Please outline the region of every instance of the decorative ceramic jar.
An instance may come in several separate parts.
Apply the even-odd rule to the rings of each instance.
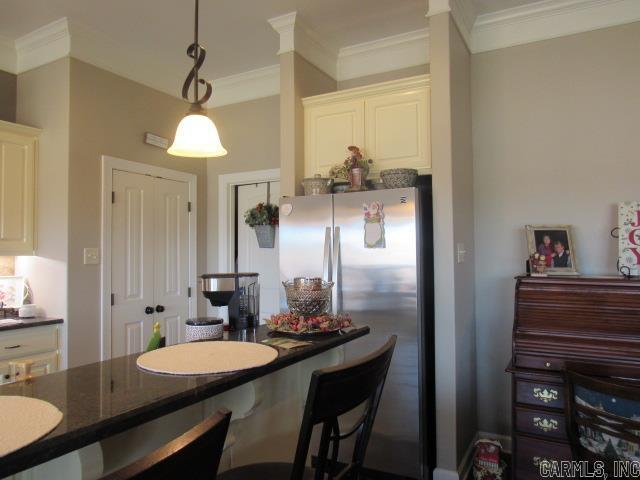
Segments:
[[[331,193],[331,189],[333,185],[334,180],[331,178],[322,178],[320,174],[315,174],[314,177],[309,178],[305,178],[302,183],[304,190],[304,195],[315,195],[326,194]]]
[[[194,318],[186,321],[185,340],[189,342],[211,340],[222,338],[224,329],[222,318],[212,317],[202,317],[200,318]]]
[[[349,171],[350,187],[347,191],[353,192],[367,190],[367,188],[365,184],[366,180],[366,176],[368,172],[363,168],[357,167],[353,168]]]
[[[388,169],[380,171],[380,176],[386,188],[403,188],[415,186],[417,179],[418,171],[414,169],[398,168],[393,169]]]

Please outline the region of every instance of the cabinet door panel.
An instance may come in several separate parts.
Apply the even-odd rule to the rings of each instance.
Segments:
[[[34,210],[35,188],[35,151],[37,143],[34,139],[8,133],[0,133],[0,254],[10,255],[23,254],[33,254],[34,246]]]
[[[383,169],[392,168],[404,168],[427,169],[431,167],[430,160],[428,88],[424,87],[406,91],[367,97],[365,101],[365,114],[366,136],[365,143],[366,155],[374,159],[375,163],[372,172],[376,173]]]
[[[362,99],[332,103],[324,105],[313,105],[305,108],[305,176],[308,177],[318,173],[326,175],[332,166],[343,161],[347,155],[347,147],[351,145],[364,146],[364,103]]]

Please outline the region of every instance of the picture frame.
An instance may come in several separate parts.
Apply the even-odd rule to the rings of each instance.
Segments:
[[[5,308],[18,308],[23,306],[25,293],[25,281],[24,277],[18,276],[0,276],[0,300]]]
[[[545,256],[547,266],[546,273],[552,275],[578,275],[576,252],[575,252],[572,225],[525,225],[528,253],[530,258],[537,253]]]

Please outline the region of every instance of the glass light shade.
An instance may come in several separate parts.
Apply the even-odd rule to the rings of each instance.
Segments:
[[[198,113],[190,113],[181,120],[177,128],[175,138],[173,143],[167,152],[172,155],[186,157],[219,157],[228,154],[227,150],[222,146],[217,129],[214,123],[208,116]]]

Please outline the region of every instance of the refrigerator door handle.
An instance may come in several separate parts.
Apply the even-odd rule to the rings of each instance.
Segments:
[[[331,227],[326,227],[325,232],[324,246],[323,263],[323,271],[322,275],[323,280],[327,281],[331,281]]]
[[[334,227],[333,246],[332,271],[332,277],[331,279],[334,283],[332,290],[332,312],[337,315],[339,308],[339,297],[341,287],[340,283],[338,270],[340,257],[340,226]]]

